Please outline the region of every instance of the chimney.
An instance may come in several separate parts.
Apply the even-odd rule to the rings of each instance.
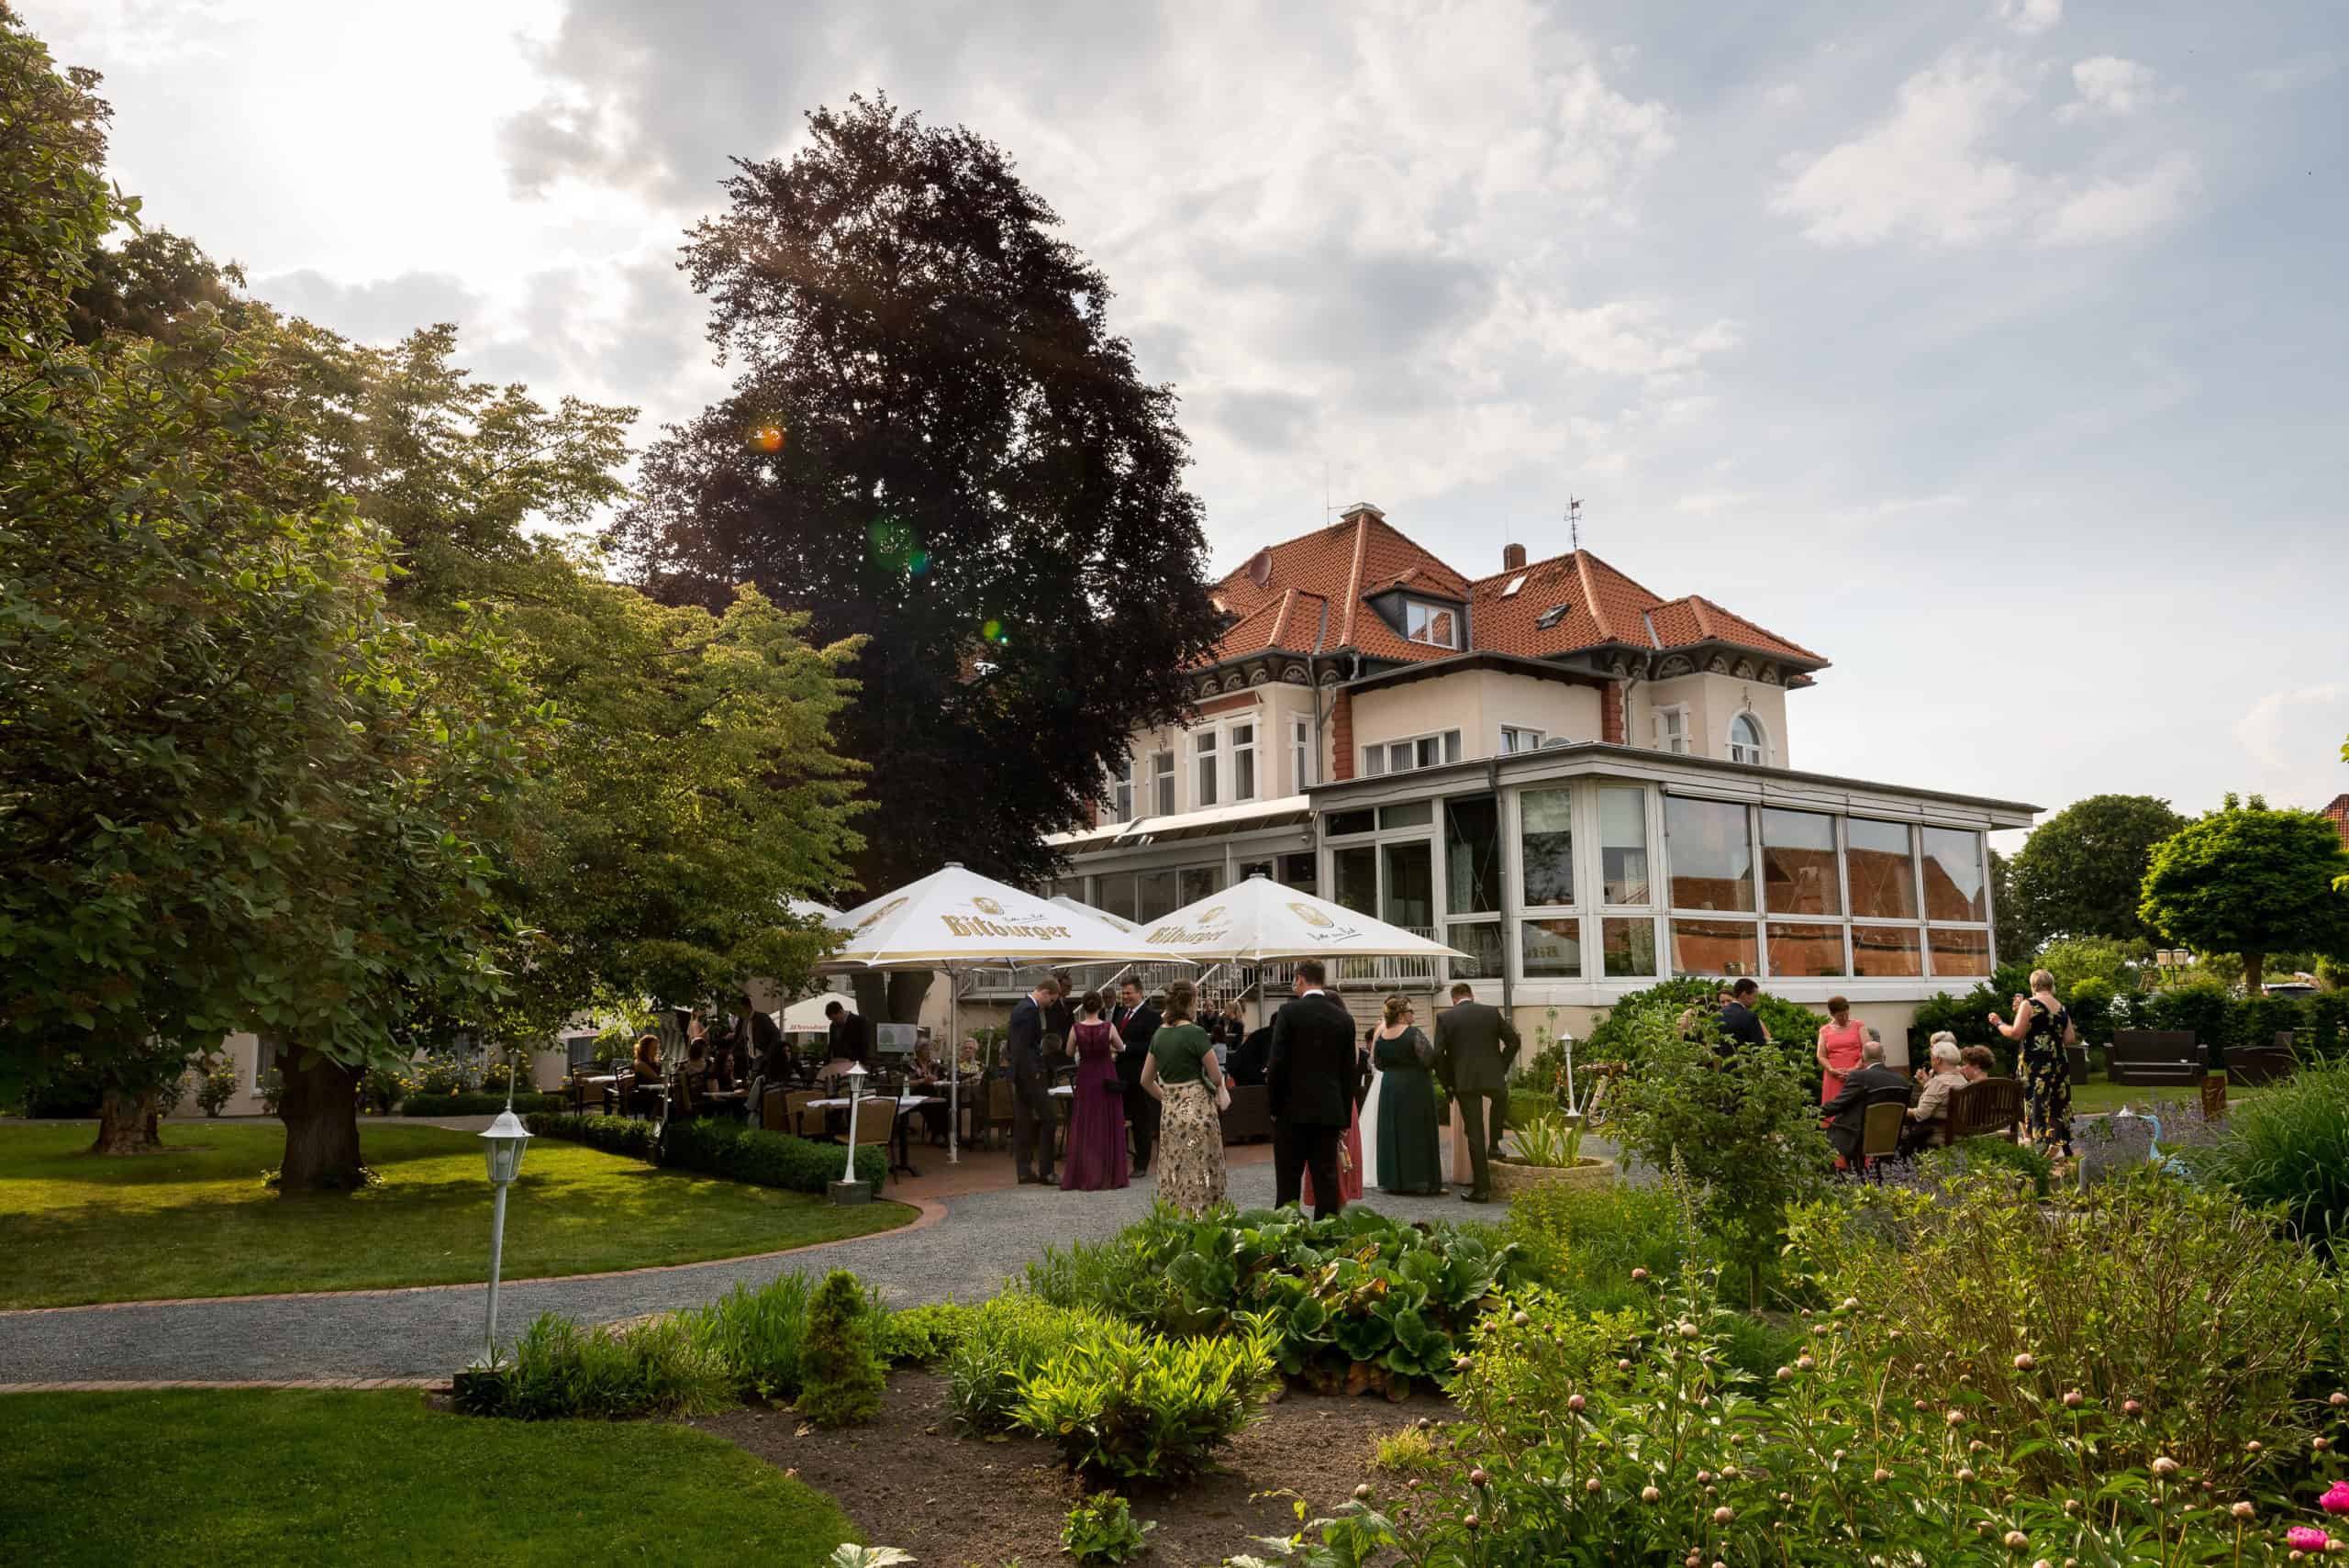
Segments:
[[[1511,542],[1505,545],[1503,556],[1504,571],[1518,572],[1526,569],[1528,556],[1526,548],[1522,543]]]
[[[1365,501],[1357,501],[1343,508],[1340,514],[1341,522],[1353,523],[1364,513],[1374,518],[1383,519],[1383,511],[1375,506]]]

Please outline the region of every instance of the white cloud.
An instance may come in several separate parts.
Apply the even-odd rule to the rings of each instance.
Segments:
[[[2320,51],[2249,72],[2249,78],[2254,86],[2262,92],[2282,94],[2296,92],[2329,79],[2336,72],[2337,61],[2330,52]]]
[[[2076,62],[2070,70],[2078,97],[2057,110],[2058,120],[2068,121],[2096,116],[2125,117],[2147,106],[2154,100],[2156,72],[2143,63],[2103,54]]]
[[[2017,166],[1989,153],[1983,146],[2006,114],[2023,100],[2021,89],[2001,59],[1970,60],[1954,55],[1903,82],[1893,114],[1861,135],[1802,164],[1773,199],[1772,209],[1805,220],[1805,236],[1825,244],[1874,244],[1906,234],[1938,243],[1957,244],[1978,240],[2009,228],[2030,182]]]
[[[2349,724],[2349,684],[2332,684],[2274,691],[2261,696],[2233,722],[2233,736],[2259,774],[2252,783],[2267,793],[2272,806],[2320,806],[2349,786],[2349,772],[2339,763],[2339,738]]]
[[[2045,216],[2036,235],[2041,243],[2060,246],[2095,244],[2130,239],[2175,220],[2200,185],[2197,162],[2188,155],[2174,152],[2134,179],[2103,179],[2065,196]]]
[[[2061,21],[2063,0],[1998,0],[1997,12],[1998,19],[2019,35],[2035,37],[2051,29]]]

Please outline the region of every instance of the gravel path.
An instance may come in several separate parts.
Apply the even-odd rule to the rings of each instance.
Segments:
[[[0,1384],[102,1380],[247,1380],[432,1376],[448,1373],[475,1353],[483,1329],[486,1290],[479,1284],[396,1291],[0,1314]],[[1006,1190],[945,1199],[946,1218],[934,1225],[846,1240],[784,1259],[715,1262],[626,1274],[507,1285],[499,1293],[502,1338],[549,1310],[593,1323],[702,1304],[740,1283],[761,1284],[786,1270],[853,1269],[895,1305],[985,1298],[1049,1242],[1104,1239],[1147,1214],[1155,1189],[1148,1181],[1120,1191],[1087,1194]],[[1369,1206],[1400,1218],[1498,1217],[1452,1198],[1393,1198],[1373,1194]],[[1270,1205],[1274,1170],[1266,1162],[1233,1171],[1231,1197],[1244,1207]]]

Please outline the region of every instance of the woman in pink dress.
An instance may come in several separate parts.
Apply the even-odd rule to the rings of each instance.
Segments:
[[[1119,1042],[1115,1029],[1104,1018],[1105,1001],[1096,990],[1083,997],[1080,1020],[1073,1027],[1069,1045],[1078,1062],[1073,1091],[1067,1148],[1060,1184],[1063,1190],[1100,1190],[1128,1186],[1130,1173],[1123,1084],[1116,1069]]]
[[[1849,1000],[1840,995],[1831,997],[1827,1004],[1831,1021],[1818,1031],[1816,1058],[1822,1071],[1821,1105],[1832,1100],[1842,1087],[1843,1075],[1858,1066],[1865,1036],[1865,1028],[1851,1017]]]
[[[1361,1132],[1361,1106],[1372,1078],[1369,1051],[1358,1047],[1349,1128],[1340,1146],[1340,1189],[1341,1204],[1359,1202],[1364,1194],[1364,1158]],[[1316,1206],[1310,1172],[1304,1173],[1299,1206],[1308,1212]]]

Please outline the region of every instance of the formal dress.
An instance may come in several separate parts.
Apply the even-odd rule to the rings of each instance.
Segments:
[[[2071,1089],[2065,1037],[2070,1022],[2067,1010],[2059,1006],[2051,1009],[2033,996],[2025,1005],[2031,1009],[2030,1029],[2021,1045],[2019,1067],[2024,1091],[2023,1136],[2041,1145],[2051,1157],[2070,1157],[2073,1152],[2070,1124]]]
[[[1125,1187],[1130,1180],[1124,1110],[1124,1088],[1118,1073],[1116,1036],[1109,1025],[1097,1019],[1077,1024],[1072,1040],[1077,1062],[1067,1139],[1060,1184],[1063,1190],[1098,1190]]]
[[[1154,1033],[1150,1050],[1163,1098],[1155,1188],[1161,1202],[1194,1218],[1226,1202],[1227,1177],[1220,1123],[1214,1093],[1205,1081],[1205,1062],[1213,1056],[1212,1038],[1197,1024],[1183,1023],[1160,1029]]]
[[[1379,1135],[1381,1130],[1380,1109],[1384,1074],[1377,1068],[1375,1046],[1376,1025],[1364,1035],[1364,1058],[1368,1064],[1366,1080],[1368,1087],[1360,1101],[1359,1120],[1364,1187],[1375,1185],[1380,1166]]]
[[[1370,1080],[1367,1052],[1357,1052],[1357,1066],[1348,1127],[1340,1144],[1338,1184],[1340,1204],[1359,1202],[1364,1194],[1365,1161],[1361,1108],[1364,1084]],[[1300,1205],[1318,1209],[1313,1175],[1308,1168],[1301,1180]]]
[[[1839,1030],[1831,1023],[1820,1029],[1820,1041],[1827,1060],[1827,1066],[1823,1073],[1820,1101],[1822,1106],[1834,1099],[1842,1087],[1843,1077],[1858,1066],[1865,1036],[1865,1027],[1854,1019]]]
[[[1426,1038],[1415,1024],[1395,1037],[1378,1037],[1374,1045],[1374,1065],[1379,1070],[1379,1084],[1372,1095],[1375,1109],[1375,1181],[1381,1191],[1392,1194],[1441,1194],[1443,1186],[1432,1074],[1419,1051]]]

